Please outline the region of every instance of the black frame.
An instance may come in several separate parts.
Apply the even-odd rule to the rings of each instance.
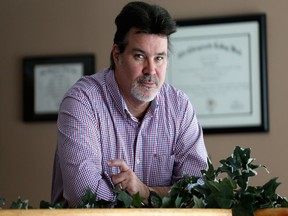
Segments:
[[[42,113],[37,113],[35,110],[35,80],[36,66],[50,66],[54,65],[59,66],[57,65],[64,66],[72,66],[76,64],[81,65],[81,68],[83,68],[81,76],[79,78],[84,75],[90,75],[95,73],[95,58],[94,54],[81,54],[77,55],[66,55],[44,56],[39,56],[25,57],[23,60],[23,119],[25,122],[44,121],[57,121],[58,111],[49,111]],[[64,96],[63,94],[58,96]],[[59,71],[56,72],[59,73]]]
[[[206,27],[212,31],[216,30],[212,28],[217,26],[219,24],[235,24],[235,29],[237,24],[242,23],[257,22],[259,27],[258,45],[259,49],[259,71],[256,71],[259,73],[260,99],[260,109],[256,112],[260,112],[258,116],[261,115],[261,123],[253,125],[254,124],[245,125],[241,124],[237,125],[237,123],[228,126],[226,125],[221,125],[221,121],[219,121],[219,125],[208,126],[202,125],[205,134],[218,133],[227,133],[250,132],[268,132],[269,130],[268,98],[268,89],[267,66],[267,56],[266,33],[266,14],[262,13],[255,14],[251,14],[231,16],[194,19],[177,20],[178,32],[182,27],[191,29],[199,27]],[[172,47],[172,54],[174,50],[173,38],[173,34],[171,37]],[[201,118],[198,116],[200,122],[201,124]],[[171,61],[173,65],[173,57]],[[177,35],[177,31],[176,33],[174,35]]]

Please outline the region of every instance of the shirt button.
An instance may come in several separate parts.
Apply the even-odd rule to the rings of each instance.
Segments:
[[[140,163],[140,159],[137,159],[136,162],[139,166]]]

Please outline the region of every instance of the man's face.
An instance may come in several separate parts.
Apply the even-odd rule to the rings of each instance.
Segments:
[[[151,34],[139,33],[137,28],[132,28],[129,32],[127,38],[128,43],[124,52],[120,55],[117,45],[114,45],[113,50],[113,54],[115,65],[115,76],[121,92],[125,100],[140,102],[148,102],[154,99],[164,82],[167,68],[167,62],[168,42],[167,37]]]

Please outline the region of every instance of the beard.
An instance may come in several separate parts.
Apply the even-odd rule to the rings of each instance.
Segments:
[[[157,95],[159,91],[159,82],[157,78],[155,76],[151,75],[146,75],[139,77],[132,83],[131,94],[137,99],[144,102],[149,102],[153,100]],[[153,82],[155,85],[155,87],[146,87],[142,84],[146,82]]]

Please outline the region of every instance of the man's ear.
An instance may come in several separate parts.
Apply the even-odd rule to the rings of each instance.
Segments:
[[[118,46],[119,45],[114,44],[112,48],[112,53],[113,59],[115,64],[119,63],[120,56],[120,52]]]

